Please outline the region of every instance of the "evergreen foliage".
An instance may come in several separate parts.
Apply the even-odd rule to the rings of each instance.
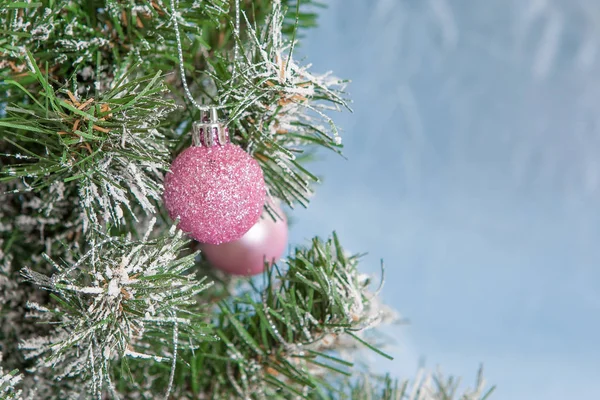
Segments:
[[[344,81],[329,74],[317,74],[294,58],[294,48],[303,31],[315,25],[320,4],[311,0],[89,0],[0,0],[0,355],[0,399],[159,398],[224,398],[456,399],[477,400],[486,398],[481,377],[472,391],[461,394],[456,381],[424,374],[411,383],[375,375],[353,359],[364,350],[386,357],[373,328],[399,320],[396,313],[378,300],[379,289],[371,288],[371,278],[359,272],[360,256],[347,254],[335,233],[328,239],[314,238],[309,245],[292,248],[289,256],[255,280],[244,280],[216,273],[167,216],[161,201],[163,178],[174,156],[191,143],[191,124],[200,117],[194,103],[215,105],[229,119],[232,141],[250,153],[262,166],[269,196],[291,206],[307,206],[318,180],[306,162],[319,147],[341,153],[342,143],[331,113],[348,108]],[[181,58],[178,52],[177,33],[181,38]]]

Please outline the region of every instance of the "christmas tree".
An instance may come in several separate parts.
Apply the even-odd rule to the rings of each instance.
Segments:
[[[398,320],[396,312],[379,301],[380,282],[360,272],[361,256],[347,253],[335,233],[303,244],[287,244],[287,216],[296,207],[307,207],[319,178],[310,172],[310,156],[321,147],[342,154],[342,142],[331,114],[349,109],[344,80],[311,71],[309,65],[294,58],[294,49],[305,30],[315,25],[319,4],[309,0],[88,0],[0,0],[0,138],[0,399],[52,399],[111,398],[136,399],[303,398],[370,399],[485,399],[490,394],[480,374],[473,389],[463,389],[458,380],[424,372],[415,379],[400,380],[374,372],[355,357],[366,350],[390,359],[377,327]]]

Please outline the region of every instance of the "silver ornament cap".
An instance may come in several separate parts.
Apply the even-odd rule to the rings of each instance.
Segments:
[[[200,121],[194,122],[192,126],[192,141],[194,146],[201,146],[210,147],[218,145],[222,146],[230,142],[229,131],[225,121],[219,121],[217,110],[215,107],[211,107],[208,116],[205,111],[201,111]]]

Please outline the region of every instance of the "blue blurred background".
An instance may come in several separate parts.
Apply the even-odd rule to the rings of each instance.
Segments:
[[[344,133],[346,160],[329,153],[315,167],[326,178],[308,210],[296,210],[291,240],[296,243],[337,230],[345,247],[354,252],[369,252],[363,263],[364,271],[377,273],[381,257],[388,268],[383,298],[412,323],[392,329],[399,343],[390,350],[396,361],[378,365],[399,377],[412,378],[422,358],[428,368],[440,367],[471,382],[481,362],[488,381],[499,386],[493,399],[550,399],[600,398],[600,228],[598,211],[600,207],[600,2],[593,0],[332,0],[321,14],[319,28],[308,32],[301,51],[313,65],[313,72],[333,70],[337,76],[353,80],[349,88],[355,112],[335,116]]]

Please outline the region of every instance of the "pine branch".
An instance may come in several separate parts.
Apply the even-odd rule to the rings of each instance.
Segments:
[[[0,398],[4,400],[18,400],[22,399],[22,390],[17,388],[17,386],[22,379],[22,375],[18,373],[18,370],[14,370],[9,372],[4,372],[1,364],[3,358],[0,352]]]
[[[307,68],[297,64],[293,57],[293,51],[296,44],[295,38],[287,39],[282,32],[287,15],[279,3],[275,2],[271,13],[266,16],[265,22],[262,26],[253,25],[246,13],[242,12],[247,28],[247,42],[237,44],[242,48],[240,59],[234,61],[233,68],[227,68],[231,60],[216,56],[209,74],[214,81],[220,102],[228,108],[235,125],[237,135],[234,140],[252,152],[261,165],[271,194],[285,201],[292,207],[296,202],[306,207],[312,192],[311,184],[319,179],[302,166],[300,161],[307,151],[323,147],[339,152],[341,148],[341,139],[336,126],[327,113],[349,107],[342,94],[346,82],[327,74],[320,75],[310,73]]]
[[[25,178],[28,189],[41,190],[55,180],[79,188],[85,228],[107,222],[118,226],[142,213],[152,213],[160,196],[162,173],[171,158],[166,138],[178,140],[175,151],[190,143],[188,132],[197,113],[189,109],[187,115],[175,114],[173,102],[163,100],[166,86],[176,94],[182,91],[174,75],[161,76],[156,67],[172,72],[176,67],[174,33],[167,6],[159,0],[144,6],[107,2],[106,7],[73,6],[66,0],[46,4],[53,12],[41,11],[37,2],[0,13],[14,46],[4,49],[9,56],[4,62],[11,67],[0,73],[8,85],[0,94],[0,102],[6,101],[8,117],[0,125],[0,133],[10,145],[11,167],[3,170],[4,179]],[[234,18],[227,2],[216,0],[210,2],[180,1],[178,11],[184,36],[191,40],[184,54],[197,54],[188,58],[187,70],[200,68],[193,76],[195,95],[224,103],[236,129],[233,141],[252,151],[262,166],[270,193],[292,205],[298,202],[306,207],[312,192],[311,183],[319,181],[299,161],[319,145],[339,152],[339,138],[336,127],[325,112],[346,106],[341,92],[344,82],[330,76],[310,74],[307,69],[296,64],[292,57],[296,29],[314,24],[314,15],[298,10],[313,3],[305,0],[286,11],[276,2],[243,3],[249,10],[242,10],[243,21],[248,29],[240,45],[245,47],[243,58],[232,60]],[[77,52],[66,52],[59,44],[69,42],[73,26],[79,26]],[[24,31],[27,23],[48,30],[48,38],[41,40]],[[291,40],[282,33],[289,22],[295,16]],[[98,47],[88,44],[109,37],[109,44]],[[263,28],[256,24],[258,17],[267,21]],[[249,94],[261,102],[248,102]],[[212,78],[212,83],[205,83],[206,76]]]
[[[217,315],[213,321],[219,342],[201,344],[199,348],[181,353],[180,375],[176,380],[176,393],[178,397],[225,398],[309,398],[315,393],[324,394],[327,387],[333,389],[331,379],[336,376],[344,377],[351,373],[353,364],[347,359],[353,351],[364,343],[355,339],[374,326],[391,321],[396,317],[391,310],[380,304],[369,290],[369,278],[358,273],[357,266],[358,256],[346,256],[335,235],[327,241],[315,238],[310,247],[298,249],[286,262],[288,269],[284,274],[274,267],[266,276],[265,288],[253,287],[233,299],[221,301],[215,311]],[[141,369],[137,367],[144,376],[158,376],[158,372],[151,368]],[[155,388],[164,386],[164,378],[151,381]],[[136,392],[152,391],[152,386],[135,387]]]
[[[21,279],[19,272],[23,267],[28,266],[41,273],[49,273],[51,268],[41,255],[45,252],[65,262],[75,262],[72,255],[82,244],[80,214],[72,204],[77,201],[77,193],[72,190],[67,191],[63,183],[53,184],[45,191],[38,193],[27,192],[13,193],[16,188],[24,189],[23,185],[14,180],[9,184],[0,184],[1,201],[0,206],[0,345],[5,357],[4,366],[9,369],[18,368],[22,371],[30,366],[17,347],[19,341],[31,336],[43,334],[48,330],[47,326],[36,325],[25,317],[27,310],[26,305],[29,300],[45,305],[49,300],[49,296]]]
[[[125,212],[135,220],[136,212],[132,203],[136,202],[145,213],[153,213],[157,210],[152,202],[159,201],[162,189],[162,171],[166,170],[169,154],[164,142],[165,138],[156,130],[165,114],[174,110],[173,102],[163,99],[165,89],[160,73],[137,78],[127,74],[109,90],[94,97],[80,99],[65,88],[55,89],[42,71],[38,68],[32,55],[28,54],[26,58],[32,70],[19,81],[10,80],[6,82],[26,95],[31,101],[7,106],[8,117],[0,121],[0,127],[5,138],[18,152],[12,153],[12,157],[23,160],[3,167],[1,181],[22,179],[27,190],[40,191],[53,184],[69,184],[78,183],[80,200],[79,206],[83,213],[84,231],[91,225],[100,225],[104,223],[119,225],[125,223]]]
[[[1,67],[9,67],[15,73],[23,72],[25,66],[20,60],[28,50],[33,54],[40,65],[51,65],[50,75],[57,78],[68,77],[78,74],[80,79],[88,82],[95,81],[105,85],[118,78],[122,66],[142,62],[144,71],[168,70],[173,69],[172,57],[165,57],[166,53],[173,55],[172,50],[164,45],[174,35],[168,23],[168,1],[161,0],[121,2],[114,0],[95,0],[83,2],[74,2],[67,0],[14,2],[10,0],[0,0],[0,22],[8,39],[0,43],[0,50],[7,56]],[[206,0],[202,1],[182,0],[181,4],[187,11],[186,15],[194,18],[188,29],[200,36],[207,33],[214,35],[218,32],[222,17],[229,12],[228,0]],[[98,64],[103,67],[99,70],[93,71]]]
[[[453,377],[446,378],[441,372],[432,373],[421,370],[413,381],[393,379],[388,375],[382,376],[372,376],[364,374],[353,380],[348,380],[342,383],[337,393],[330,392],[332,398],[343,400],[460,400],[488,400],[496,387],[486,388],[486,383],[483,377],[483,369],[480,368],[473,388],[461,388],[460,380]]]
[[[200,342],[213,339],[198,310],[196,296],[210,285],[196,280],[188,271],[194,264],[194,254],[177,258],[187,241],[172,229],[171,234],[151,240],[132,241],[119,237],[100,237],[90,244],[91,249],[73,265],[60,265],[49,259],[57,271],[53,276],[47,276],[29,269],[23,271],[23,277],[49,292],[56,305],[50,306],[31,303],[32,316],[55,326],[51,335],[26,340],[21,346],[28,358],[36,359],[39,367],[51,369],[56,380],[75,376],[80,380],[90,377],[92,393],[99,396],[104,387],[114,392],[112,367],[117,360],[126,371],[130,359],[152,360],[158,363],[169,362],[178,350],[198,346]],[[175,325],[178,332],[175,343],[171,334]]]
[[[294,205],[307,205],[317,179],[303,164],[318,147],[341,152],[340,135],[329,114],[348,107],[344,92],[346,82],[327,74],[314,74],[294,60],[294,49],[303,29],[316,24],[315,2],[311,0],[179,0],[174,15],[167,0],[96,0],[77,2],[70,0],[0,0],[0,167],[0,190],[7,200],[0,203],[0,344],[9,358],[5,365],[17,365],[23,375],[22,389],[30,397],[64,399],[87,397],[165,398],[303,398],[449,400],[458,397],[458,382],[437,376],[401,384],[388,379],[353,379],[364,369],[352,362],[356,349],[367,348],[385,357],[368,330],[396,318],[369,288],[369,279],[357,271],[359,257],[346,255],[335,236],[326,241],[317,238],[307,247],[297,248],[287,260],[285,272],[274,266],[267,274],[262,288],[247,282],[234,290],[208,291],[207,280],[194,278],[195,256],[180,233],[174,233],[160,204],[162,176],[173,156],[190,143],[189,131],[199,112],[188,104],[177,73],[178,63],[172,16],[179,20],[183,41],[185,77],[197,102],[218,104],[231,120],[232,139],[260,162],[270,195]],[[21,396],[14,387],[17,377],[0,371],[0,395]],[[484,400],[479,383],[474,391],[464,393],[463,400]],[[235,5],[241,9],[241,33],[237,35]],[[15,348],[18,341],[30,361],[23,361]],[[30,313],[25,320],[23,308],[27,300]],[[23,268],[24,284],[16,274]],[[33,291],[31,283],[44,290]]]

